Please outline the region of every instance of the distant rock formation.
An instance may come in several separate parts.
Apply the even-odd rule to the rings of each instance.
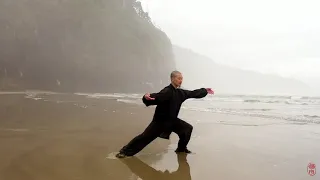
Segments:
[[[285,78],[279,76],[263,74],[251,71],[247,71],[215,63],[212,59],[206,57],[184,48],[173,46],[176,62],[177,69],[184,73],[184,80],[183,85],[187,88],[208,87],[212,87],[217,93],[224,94],[245,94],[268,95],[272,94],[275,95],[308,95],[311,91],[310,87],[304,83],[295,79]]]
[[[132,0],[29,0],[1,0],[0,5],[0,90],[38,89],[43,90],[74,92],[141,92],[159,90],[169,80],[169,74],[175,67],[171,43],[167,35],[153,25],[147,13],[143,11],[140,2]]]

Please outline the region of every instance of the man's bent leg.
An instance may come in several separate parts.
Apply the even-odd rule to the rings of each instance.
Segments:
[[[120,154],[127,156],[132,156],[138,153],[139,152],[146,146],[159,136],[163,131],[164,126],[163,125],[156,122],[151,122],[148,127],[144,130],[144,132],[134,138],[126,145],[120,150]]]
[[[176,151],[177,152],[182,152],[191,153],[187,148],[187,146],[190,140],[193,128],[193,126],[186,122],[178,118],[177,121],[174,126],[173,130],[179,137],[178,147]]]

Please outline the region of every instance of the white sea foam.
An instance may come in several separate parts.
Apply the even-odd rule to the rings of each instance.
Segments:
[[[91,93],[93,94],[87,93],[75,93],[75,95],[86,96],[90,98],[99,98],[97,99],[104,98],[133,98],[135,99],[140,98],[143,96],[140,94],[132,94],[116,93]]]
[[[24,94],[27,92],[0,92],[0,95],[4,95],[17,94]]]

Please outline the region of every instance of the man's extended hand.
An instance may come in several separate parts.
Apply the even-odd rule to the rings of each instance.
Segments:
[[[210,88],[206,88],[206,89],[209,95],[210,94],[214,94],[214,91]]]
[[[148,93],[147,92],[144,96],[146,100],[155,100],[155,98],[150,97],[150,94]]]

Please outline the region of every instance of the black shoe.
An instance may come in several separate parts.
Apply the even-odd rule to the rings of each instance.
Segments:
[[[193,153],[191,151],[186,148],[184,149],[180,149],[178,148],[174,151],[177,153],[186,153],[188,154]]]
[[[117,156],[115,157],[120,158],[124,158],[129,157],[123,153],[119,153],[115,155]]]

